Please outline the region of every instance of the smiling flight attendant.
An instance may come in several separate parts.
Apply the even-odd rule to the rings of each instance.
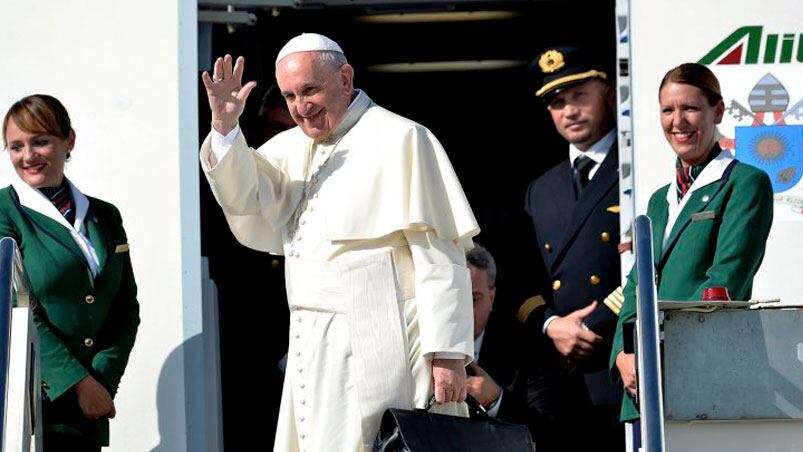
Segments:
[[[3,139],[16,175],[11,185],[0,190],[0,237],[13,237],[18,243],[35,305],[33,313],[39,335],[43,401],[44,450],[48,452],[69,451],[73,452],[98,451],[109,442],[108,420],[117,414],[113,400],[135,339],[139,321],[139,308],[126,235],[119,212],[113,205],[85,195],[64,176],[64,166],[75,144],[75,136],[67,111],[57,99],[46,95],[32,95],[19,100],[8,111],[3,122]]]
[[[734,300],[750,299],[753,280],[762,260],[773,217],[773,191],[766,172],[740,162],[718,145],[716,126],[723,119],[724,105],[718,80],[708,68],[699,64],[687,63],[670,70],[664,77],[659,88],[660,118],[665,137],[677,156],[673,181],[655,192],[649,201],[647,213],[653,224],[653,242],[657,279],[657,293],[660,300],[700,300],[704,289],[710,287],[726,287]],[[623,352],[623,325],[636,321],[635,291],[636,287],[634,267],[624,290],[625,299],[618,323],[610,360],[611,375],[615,378],[620,377],[627,391],[635,395],[636,383],[634,354]],[[623,397],[622,420],[636,419],[639,414],[629,397]]]

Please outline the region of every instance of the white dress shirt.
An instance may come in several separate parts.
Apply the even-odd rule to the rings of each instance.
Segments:
[[[602,163],[606,157],[616,137],[616,129],[612,129],[601,139],[595,143],[588,149],[584,152],[579,150],[574,144],[569,144],[569,157],[570,163],[574,168],[574,163],[576,159],[583,155],[592,159],[595,163],[589,172],[589,181],[593,178]]]

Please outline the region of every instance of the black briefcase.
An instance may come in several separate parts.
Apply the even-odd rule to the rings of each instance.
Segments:
[[[535,452],[528,427],[522,425],[505,422],[486,416],[479,418],[467,418],[431,413],[425,409],[408,410],[390,408],[383,415],[380,428],[374,446],[377,452]],[[468,401],[470,409],[484,411],[474,399]]]

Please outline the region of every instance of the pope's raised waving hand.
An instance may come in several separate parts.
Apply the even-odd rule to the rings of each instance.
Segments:
[[[247,97],[256,85],[256,81],[250,81],[242,86],[242,78],[244,67],[244,58],[241,56],[237,58],[236,63],[232,68],[232,56],[227,54],[223,57],[218,57],[214,64],[212,77],[206,70],[202,74],[202,80],[205,86],[212,115],[212,127],[218,132],[224,135],[228,134],[238,124],[239,118],[244,109]]]

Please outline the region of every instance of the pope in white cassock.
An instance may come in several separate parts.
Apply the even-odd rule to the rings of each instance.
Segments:
[[[203,144],[200,156],[202,168],[236,238],[247,247],[284,255],[291,326],[287,368],[274,451],[370,451],[384,409],[423,407],[434,393],[440,412],[462,413],[466,391],[465,366],[473,357],[473,323],[471,285],[464,255],[479,229],[449,161],[436,137],[424,127],[375,105],[365,92],[353,88],[353,71],[338,44],[322,35],[305,33],[290,40],[276,58],[276,80],[297,127],[279,134],[256,150],[248,146],[237,123],[255,81],[242,85],[244,58],[217,58],[212,76],[202,74],[211,109],[213,129]]]

